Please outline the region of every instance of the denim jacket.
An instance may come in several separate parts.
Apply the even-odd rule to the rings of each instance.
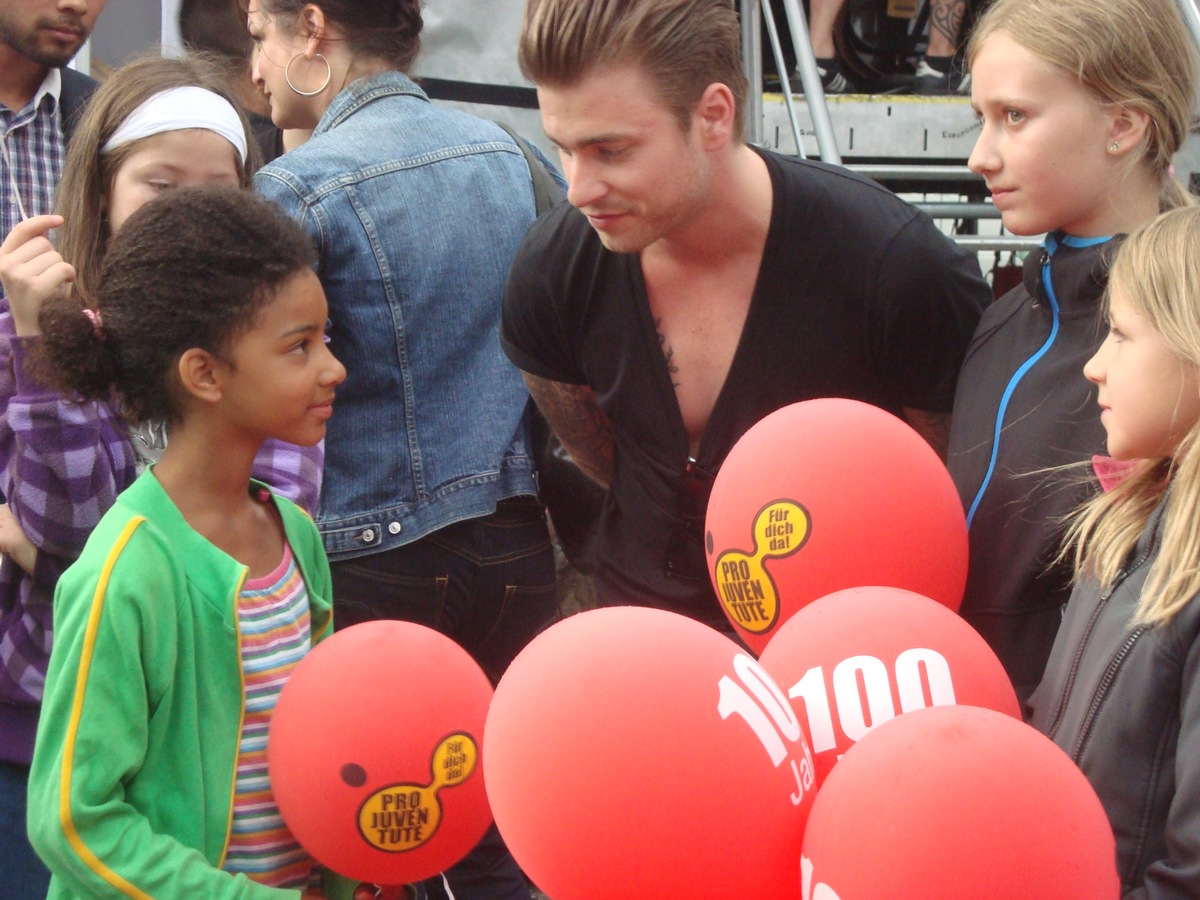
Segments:
[[[405,544],[455,522],[490,514],[500,499],[536,492],[529,434],[528,396],[519,373],[501,352],[498,333],[502,294],[510,263],[535,213],[529,168],[519,147],[494,123],[432,104],[420,88],[400,72],[391,71],[353,82],[333,100],[308,142],[270,163],[255,176],[257,190],[276,201],[308,230],[317,247],[319,275],[329,302],[331,348],[348,369],[327,432],[324,484],[317,519],[329,556],[336,559],[369,554]]]

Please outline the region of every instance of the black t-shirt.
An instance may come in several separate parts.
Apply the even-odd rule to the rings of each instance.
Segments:
[[[839,168],[763,152],[773,186],[773,209],[759,277],[731,368],[698,447],[697,464],[714,474],[737,439],[766,414],[796,401],[835,395],[869,402],[899,414],[903,406],[937,413],[951,410],[956,374],[989,292],[974,257],[940,234],[928,218],[880,186]],[[638,255],[607,251],[582,213],[563,203],[532,226],[514,262],[505,294],[501,339],[505,352],[518,367],[544,379],[590,386],[617,433],[613,481],[606,500],[599,546],[598,592],[602,602],[653,606],[677,611],[721,627],[726,622],[705,571],[700,540],[689,543],[697,579],[668,578],[665,572],[666,551],[679,532],[680,507],[677,493],[690,446],[651,314]]]

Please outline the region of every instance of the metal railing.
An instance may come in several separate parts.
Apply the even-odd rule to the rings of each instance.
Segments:
[[[781,87],[798,156],[805,157],[801,128],[793,99],[778,32],[769,0],[739,0],[743,27],[743,42],[746,73],[751,85],[747,140],[758,145],[763,143],[762,63],[761,28],[765,25]],[[790,38],[797,62],[796,67],[822,162],[842,164],[829,110],[811,45],[806,19],[799,0],[782,0]],[[887,186],[904,182],[953,182],[957,184],[983,180],[964,166],[935,164],[859,165],[846,166]],[[914,203],[934,218],[972,221],[1001,218],[992,203],[969,199],[957,202],[947,201]],[[986,237],[973,234],[956,234],[955,239],[962,245],[980,251],[1028,250],[1037,245],[1037,239],[1015,236]],[[1176,0],[1196,46],[1200,48],[1200,3],[1196,0]]]

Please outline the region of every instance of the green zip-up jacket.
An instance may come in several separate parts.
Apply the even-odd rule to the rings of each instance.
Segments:
[[[54,874],[48,899],[123,897],[162,900],[295,900],[300,892],[267,887],[221,870],[229,838],[235,772],[244,705],[244,690],[236,602],[248,570],[192,529],[149,469],[124,491],[93,532],[79,560],[62,575],[54,598],[54,641],[30,777],[29,830],[33,845]],[[314,522],[290,501],[273,498],[309,594],[314,643],[332,632],[330,571]]]

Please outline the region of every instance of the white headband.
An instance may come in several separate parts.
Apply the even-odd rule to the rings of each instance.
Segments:
[[[211,131],[227,139],[237,151],[244,166],[248,151],[243,123],[231,103],[223,97],[209,90],[194,86],[185,86],[165,90],[150,97],[125,119],[100,150],[102,155],[130,142],[165,132],[192,128]]]

